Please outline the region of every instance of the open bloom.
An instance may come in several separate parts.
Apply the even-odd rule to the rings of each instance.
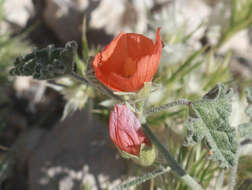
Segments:
[[[158,28],[156,32],[156,41],[155,43],[150,39],[142,35],[133,33],[120,33],[110,44],[105,47],[103,51],[99,52],[95,57],[93,62],[93,66],[95,73],[97,79],[104,85],[116,91],[135,92],[142,88],[145,82],[150,82],[157,71],[161,55],[162,47],[162,42],[160,36],[160,28]]]
[[[138,119],[130,109],[125,105],[115,104],[114,109],[110,114],[109,126],[109,130],[110,136],[115,145],[121,150],[134,155],[139,156],[140,152],[141,144],[144,143],[148,146],[151,146],[151,143],[147,137],[146,137],[141,128],[141,125]]]

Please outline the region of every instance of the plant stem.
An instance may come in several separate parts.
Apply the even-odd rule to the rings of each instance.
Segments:
[[[203,189],[200,184],[195,181],[190,175],[188,175],[184,169],[180,167],[180,166],[172,156],[170,153],[152,132],[147,124],[146,123],[142,125],[145,133],[157,147],[164,156],[167,161],[167,163],[171,168],[173,173],[174,173],[187,185],[192,189],[195,190],[203,190]]]
[[[71,76],[75,79],[87,85],[89,85],[93,87],[102,93],[106,95],[119,101],[123,101],[123,99],[121,97],[114,94],[113,91],[112,91],[104,86],[100,85],[99,87],[93,83],[94,82],[88,80],[85,78],[80,76],[76,73],[72,71],[70,75]]]
[[[70,76],[79,81],[83,83],[88,85],[89,83],[90,82],[86,79],[82,77],[73,71],[70,73]]]
[[[185,99],[182,99],[178,100],[162,105],[158,107],[153,107],[145,112],[146,115],[149,115],[153,113],[159,112],[165,109],[179,105],[187,105],[191,104],[191,102]]]
[[[157,169],[151,172],[147,173],[140,177],[138,177],[135,179],[130,180],[125,183],[121,185],[117,186],[111,190],[119,190],[128,189],[129,187],[138,185],[146,181],[154,178],[158,176],[168,172],[170,171],[170,167],[167,167],[163,168]]]

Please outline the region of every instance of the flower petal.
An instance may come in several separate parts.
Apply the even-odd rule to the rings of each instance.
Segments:
[[[162,44],[160,36],[160,28],[158,28],[156,34],[156,40],[155,45],[152,40],[142,35],[133,33],[122,33],[113,40],[109,45],[105,47],[103,51],[97,54],[93,62],[93,65],[95,70],[95,74],[98,80],[106,86],[114,90],[119,91],[137,91],[144,86],[144,82],[150,82],[154,75],[157,70],[159,62],[161,55],[162,48]]]

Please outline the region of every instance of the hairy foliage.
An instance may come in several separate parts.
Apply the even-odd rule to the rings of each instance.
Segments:
[[[229,118],[231,111],[231,98],[233,93],[232,90],[221,84],[219,84],[209,92],[201,99],[191,103],[189,117],[185,125],[187,129],[187,135],[185,141],[185,145],[192,145],[198,143],[204,139],[206,142],[211,152],[209,159],[220,161],[220,166],[225,168],[232,167],[234,163],[238,144],[235,130],[230,126],[229,122]]]
[[[54,45],[50,45],[46,48],[41,49],[39,50],[35,50],[31,53],[24,56],[17,57],[17,58],[14,64],[16,66],[10,72],[11,75],[24,76],[33,76],[33,78],[41,80],[50,79],[63,76],[72,72],[72,67],[74,59],[74,56],[77,50],[77,43],[73,41],[66,43],[65,48],[55,48]]]

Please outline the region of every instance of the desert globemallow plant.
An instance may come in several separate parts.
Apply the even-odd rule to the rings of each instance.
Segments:
[[[240,138],[252,130],[252,126],[250,122],[236,127],[240,130],[236,130],[229,124],[229,119],[232,109],[231,101],[234,91],[226,85],[222,84],[218,84],[214,87],[200,99],[196,100],[179,99],[156,107],[151,105],[148,101],[149,96],[155,89],[152,85],[152,80],[158,68],[162,50],[162,43],[160,35],[160,27],[156,31],[156,38],[155,42],[141,34],[129,33],[121,33],[108,45],[91,59],[87,65],[85,74],[77,73],[75,68],[79,65],[75,58],[77,48],[76,43],[72,42],[66,44],[65,48],[56,48],[52,46],[35,51],[23,57],[19,57],[15,62],[15,66],[11,71],[11,75],[19,75],[32,76],[37,79],[44,80],[67,76],[77,80],[85,85],[89,85],[109,97],[112,102],[109,109],[110,113],[109,126],[108,128],[111,139],[124,158],[130,159],[143,166],[149,166],[156,162],[157,152],[163,155],[165,162],[159,163],[160,168],[144,175],[132,181],[114,188],[117,189],[123,189],[133,185],[139,184],[147,180],[163,174],[167,172],[171,172],[188,187],[194,190],[203,190],[202,185],[182,167],[172,154],[152,130],[147,121],[149,116],[163,110],[176,106],[185,106],[187,110],[188,118],[184,126],[187,131],[184,143],[188,147],[204,141],[210,153],[210,159],[219,163],[220,170],[225,171],[232,170],[230,180],[230,186],[229,190],[233,190],[239,157]],[[218,182],[218,186],[223,185]],[[243,133],[246,129],[247,133]]]

